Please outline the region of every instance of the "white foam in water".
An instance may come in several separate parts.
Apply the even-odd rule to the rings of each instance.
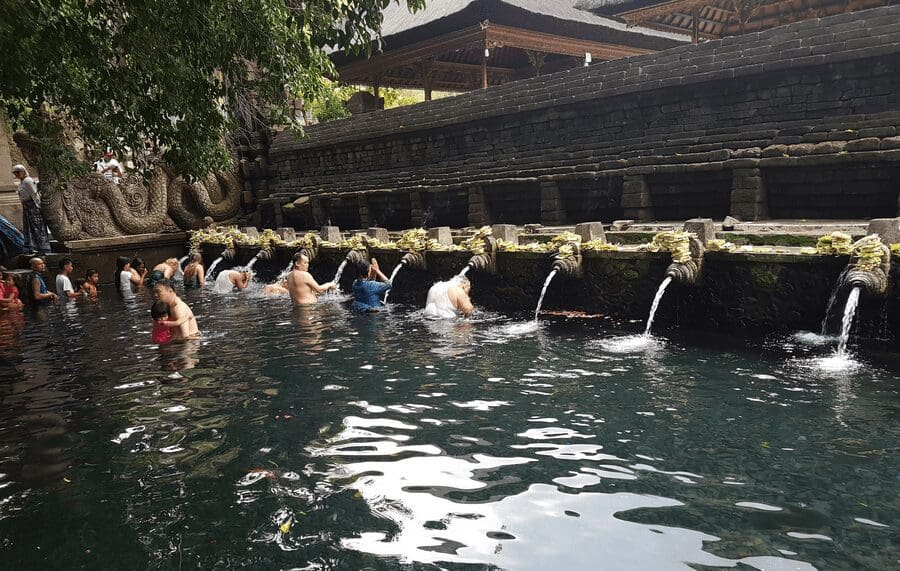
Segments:
[[[601,340],[598,343],[603,350],[613,353],[631,353],[659,347],[661,342],[651,335],[643,334],[630,335]]]
[[[501,331],[507,335],[522,335],[535,332],[540,329],[541,326],[539,322],[535,321],[530,321],[528,322],[511,324],[502,328]]]
[[[856,371],[860,368],[860,363],[845,355],[840,355],[836,354],[825,357],[817,358],[812,360],[812,364],[815,368],[827,373],[848,373]]]
[[[833,335],[822,334],[809,331],[801,331],[796,333],[792,337],[793,339],[803,344],[816,346],[829,344],[839,339]]]

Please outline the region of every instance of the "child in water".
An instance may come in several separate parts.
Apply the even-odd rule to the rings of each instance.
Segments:
[[[169,312],[169,308],[167,304],[163,302],[155,302],[151,307],[151,316],[153,320],[152,341],[158,344],[166,344],[172,341],[172,334],[170,328],[170,323],[168,322]]]
[[[7,273],[3,267],[2,280],[0,283],[0,310],[5,309],[20,309],[24,306],[19,298],[19,291],[15,283],[14,278],[12,273]]]
[[[93,299],[98,296],[99,272],[93,268],[86,271],[86,278],[79,291],[89,298]]]

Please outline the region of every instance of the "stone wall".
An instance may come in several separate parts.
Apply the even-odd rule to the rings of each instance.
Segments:
[[[320,224],[336,194],[357,193],[360,224],[365,227],[370,191],[408,194],[409,220],[410,227],[429,193],[466,193],[469,225],[500,221],[562,223],[580,218],[587,203],[599,216],[662,219],[732,214],[748,220],[787,215],[811,218],[847,217],[842,208],[851,207],[858,216],[894,216],[897,211],[900,109],[900,5],[811,20],[775,29],[575,69],[409,107],[368,114],[308,128],[308,136],[298,142],[290,132],[276,134],[254,181],[266,216],[275,223],[289,223],[302,213],[281,206],[305,196],[303,216]],[[819,189],[822,169],[843,173],[844,182],[829,184],[825,203],[810,199]],[[583,191],[585,202],[572,197]]]

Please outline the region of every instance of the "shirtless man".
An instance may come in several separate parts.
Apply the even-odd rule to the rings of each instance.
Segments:
[[[156,283],[153,290],[155,299],[164,303],[169,306],[169,320],[172,324],[172,340],[183,340],[199,337],[199,329],[193,313],[189,306],[179,298],[173,288],[171,281],[167,280],[161,280]]]
[[[293,256],[294,266],[287,279],[287,286],[293,305],[304,305],[317,303],[317,295],[336,288],[336,284],[330,282],[325,284],[319,285],[308,271],[309,265],[309,260],[305,254],[299,252]]]

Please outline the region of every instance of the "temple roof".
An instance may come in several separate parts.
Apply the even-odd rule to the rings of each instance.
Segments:
[[[619,19],[629,25],[651,28],[662,31],[696,33],[699,38],[712,39],[766,29],[812,18],[817,18],[874,7],[896,4],[899,0],[580,0],[574,4],[579,9],[590,11],[597,15]]]
[[[683,34],[630,26],[625,23],[576,8],[576,0],[441,0],[428,3],[424,9],[411,14],[404,3],[391,3],[383,12],[382,39],[379,45],[373,45],[372,57],[338,52],[330,55],[338,68],[341,80],[348,83],[460,91],[504,82],[581,65],[584,60],[599,61],[649,53],[686,43],[690,38]]]

